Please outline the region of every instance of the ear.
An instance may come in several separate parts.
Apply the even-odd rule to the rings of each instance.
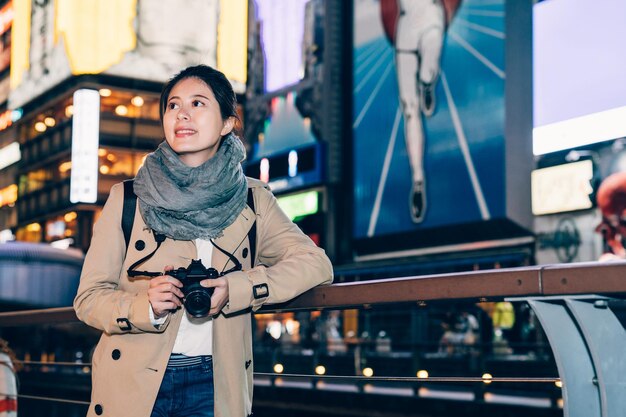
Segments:
[[[231,116],[224,123],[224,125],[221,131],[221,136],[223,136],[227,135],[232,132],[233,129],[235,125],[235,118]]]

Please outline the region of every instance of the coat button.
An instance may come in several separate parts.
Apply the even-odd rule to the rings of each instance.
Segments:
[[[112,352],[112,357],[114,360],[118,360],[121,356],[121,353],[119,349],[114,349]]]
[[[103,411],[103,409],[101,405],[100,404],[96,404],[94,408],[94,410],[97,415],[102,415]]]
[[[135,246],[136,250],[141,251],[145,249],[145,242],[142,240],[138,240],[135,242]]]
[[[242,253],[242,257],[245,258],[247,257],[248,253],[248,248],[243,248]]]

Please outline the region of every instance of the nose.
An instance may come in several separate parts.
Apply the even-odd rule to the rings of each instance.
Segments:
[[[183,108],[181,107],[178,112],[177,115],[177,120],[189,120],[190,117],[188,112]]]

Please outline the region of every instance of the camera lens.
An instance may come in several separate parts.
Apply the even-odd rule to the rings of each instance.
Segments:
[[[189,314],[194,317],[202,317],[206,316],[209,312],[211,305],[211,300],[209,290],[208,292],[206,288],[202,287],[201,288],[195,289],[188,292],[185,298],[184,306]]]

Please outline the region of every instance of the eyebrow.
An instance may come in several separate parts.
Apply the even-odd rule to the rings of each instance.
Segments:
[[[209,97],[203,96],[205,95],[197,94],[190,97],[194,98],[198,98],[196,97],[204,98],[206,100],[210,100]],[[168,102],[174,99],[182,99],[178,96],[173,96],[168,99]]]

